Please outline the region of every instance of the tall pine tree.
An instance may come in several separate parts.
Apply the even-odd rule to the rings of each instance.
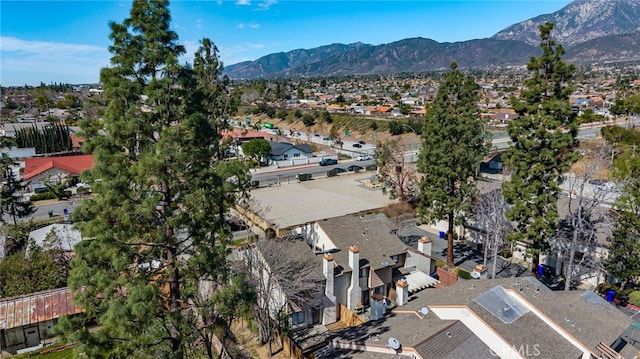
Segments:
[[[616,199],[615,207],[618,217],[611,235],[609,239],[610,243],[607,257],[604,263],[604,267],[608,274],[620,280],[622,290],[631,279],[640,275],[640,159],[635,156],[627,157],[622,154],[616,158],[613,174],[623,183],[621,195]]]
[[[185,51],[178,43],[178,36],[170,27],[169,3],[165,0],[134,0],[128,19],[121,23],[111,23],[111,66],[103,69],[100,75],[107,104],[101,124],[102,132],[89,123],[85,130],[88,137],[84,150],[93,153],[95,164],[83,179],[91,183],[94,197],[84,200],[74,214],[85,240],[77,246],[69,281],[76,303],[84,309],[84,316],[61,321],[60,329],[69,339],[81,343],[77,351],[89,357],[130,358],[183,358],[194,353],[198,342],[209,357],[214,357],[209,344],[214,327],[234,315],[234,305],[243,293],[239,288],[227,288],[230,282],[241,284],[242,280],[228,281],[225,261],[230,231],[224,219],[228,209],[243,194],[248,182],[247,170],[238,162],[219,161],[224,151],[221,130],[227,127],[225,119],[229,105],[228,80],[221,76],[222,67],[215,46],[206,38],[195,55],[194,66],[181,66],[177,60]],[[86,324],[95,319],[99,326],[97,331],[89,331]],[[207,283],[205,292],[201,283]]]
[[[536,275],[539,262],[539,254],[548,248],[549,240],[553,235],[559,223],[557,204],[561,184],[564,175],[579,157],[577,135],[578,125],[569,101],[569,97],[572,91],[571,81],[575,71],[574,66],[566,64],[561,58],[565,50],[551,38],[552,22],[540,26],[542,56],[532,57],[527,66],[530,76],[524,82],[524,88],[519,97],[512,100],[512,106],[520,116],[509,124],[508,131],[512,144],[503,158],[508,169],[512,171],[509,180],[503,183],[503,191],[506,199],[510,206],[506,214],[508,219],[516,223],[516,230],[507,238],[527,245],[527,254],[532,260],[532,274]]]
[[[476,104],[478,97],[477,87],[473,78],[457,69],[457,64],[453,61],[450,71],[445,74],[439,88],[436,98],[429,111],[422,132],[422,148],[419,156],[418,171],[424,175],[420,185],[420,209],[422,214],[433,220],[448,219],[448,240],[447,263],[451,268],[454,264],[453,241],[454,226],[469,209],[476,195],[477,190],[473,182],[482,159],[488,150],[483,135],[485,122],[479,117]]]

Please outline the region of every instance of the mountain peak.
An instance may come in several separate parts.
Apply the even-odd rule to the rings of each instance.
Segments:
[[[525,21],[510,26],[494,35],[492,39],[505,40],[516,40],[525,42],[531,45],[539,45],[539,26],[547,22],[553,22],[555,26],[551,34],[556,41],[566,47],[572,46],[590,40],[604,36],[630,34],[640,31],[640,1],[634,0],[576,0],[554,13],[541,15]]]

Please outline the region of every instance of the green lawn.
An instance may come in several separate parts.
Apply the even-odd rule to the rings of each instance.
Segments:
[[[15,356],[12,358],[19,359],[28,359],[26,358],[33,359],[69,359],[73,358],[73,348],[62,349],[59,351],[48,352],[52,348],[45,348],[47,349],[40,350],[36,352],[25,353],[25,354]],[[43,355],[42,351],[47,351],[48,353],[44,354]]]

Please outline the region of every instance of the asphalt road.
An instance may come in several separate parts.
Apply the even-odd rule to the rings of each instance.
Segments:
[[[77,204],[77,201],[72,200],[68,201],[61,201],[53,203],[49,203],[41,205],[36,204],[36,209],[35,213],[28,217],[18,220],[21,221],[32,219],[36,220],[50,217],[49,212],[52,211],[52,214],[56,216],[59,215],[64,215],[64,211],[66,208],[69,213],[73,211],[73,210]],[[4,214],[3,219],[5,223],[13,223],[13,217]]]
[[[316,164],[275,169],[273,167],[260,169],[252,176],[252,180],[259,181],[260,186],[266,186],[297,182],[296,175],[300,173],[307,173],[312,175],[312,179],[327,177],[327,172],[335,168],[341,168],[347,170],[348,166],[355,165],[365,168],[369,165],[375,164],[374,160],[360,161],[349,160],[351,161],[340,161],[337,165],[323,166]],[[342,176],[350,174],[351,172],[346,171],[337,175]]]

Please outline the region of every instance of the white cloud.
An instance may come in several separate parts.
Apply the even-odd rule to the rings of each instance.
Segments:
[[[244,61],[254,60],[263,55],[256,54],[263,51],[258,51],[267,48],[267,45],[260,43],[255,43],[249,42],[230,46],[219,46],[220,56],[225,66],[233,64]]]
[[[249,0],[237,0],[235,4],[238,5],[244,6],[248,6],[251,5],[251,1]]]
[[[278,3],[278,1],[276,0],[264,0],[262,3],[258,4],[258,9],[261,10],[269,10],[270,6],[271,6]]]
[[[236,26],[240,29],[248,28],[252,29],[256,29],[260,28],[260,25],[252,22],[253,23],[240,23]]]
[[[8,83],[24,84],[26,82],[41,81],[48,83],[52,81],[73,83],[84,82],[96,82],[99,78],[100,69],[110,64],[110,55],[107,48],[93,45],[75,44],[55,42],[25,40],[13,37],[0,37],[0,65],[3,84]],[[42,76],[38,81],[35,76]]]

